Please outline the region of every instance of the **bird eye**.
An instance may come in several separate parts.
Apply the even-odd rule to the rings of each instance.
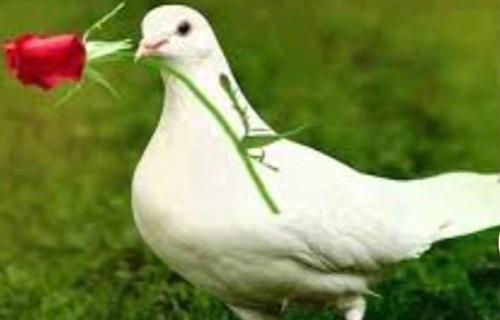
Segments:
[[[181,36],[186,36],[190,33],[191,29],[191,25],[189,22],[185,21],[184,21],[178,26],[177,30],[177,34]]]

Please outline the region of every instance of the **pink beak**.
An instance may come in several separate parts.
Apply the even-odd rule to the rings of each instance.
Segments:
[[[135,61],[137,61],[145,57],[151,56],[156,54],[160,48],[169,43],[167,39],[161,39],[152,41],[143,39],[140,43],[135,55]]]

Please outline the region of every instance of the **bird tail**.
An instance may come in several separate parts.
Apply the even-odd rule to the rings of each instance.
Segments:
[[[406,203],[414,208],[419,221],[424,221],[430,228],[432,223],[434,227],[439,226],[435,241],[458,237],[500,225],[500,181],[498,175],[486,175],[471,173],[450,173],[429,178],[405,182],[401,187],[404,191]]]

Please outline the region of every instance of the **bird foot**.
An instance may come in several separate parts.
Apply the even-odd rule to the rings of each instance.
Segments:
[[[337,307],[343,311],[344,311],[345,320],[363,320],[365,315],[366,307],[366,300],[361,296],[351,296],[347,297],[344,297],[337,300]]]

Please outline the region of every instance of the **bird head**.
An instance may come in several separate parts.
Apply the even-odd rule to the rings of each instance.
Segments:
[[[142,25],[142,30],[143,38],[136,53],[136,59],[151,56],[163,57],[175,62],[185,63],[191,60],[200,60],[208,58],[216,47],[217,42],[209,24],[203,16],[198,12],[188,7],[179,5],[165,5],[154,9],[147,14],[143,20]]]

